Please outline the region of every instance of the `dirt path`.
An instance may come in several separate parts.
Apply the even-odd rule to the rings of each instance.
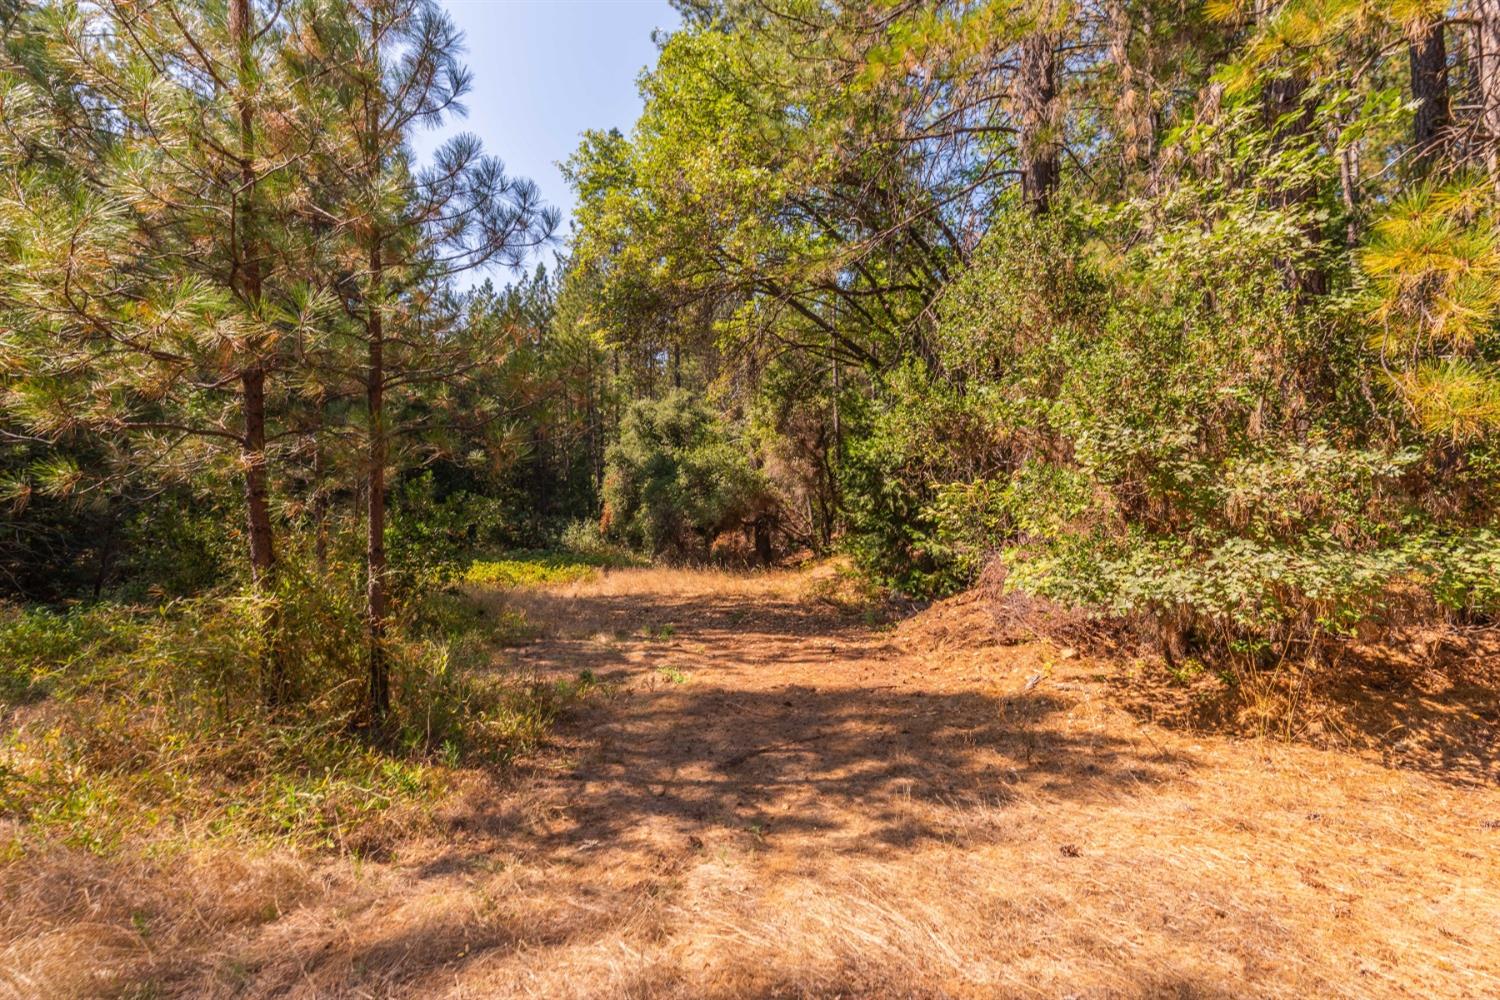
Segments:
[[[570,679],[587,670],[610,688],[563,721],[554,745],[506,779],[481,778],[438,817],[440,837],[405,847],[385,862],[245,875],[260,896],[280,877],[275,918],[224,933],[205,954],[180,956],[181,996],[654,998],[887,997],[981,998],[1500,997],[1500,790],[1447,775],[1394,769],[1353,755],[1171,731],[1126,714],[1096,666],[1046,645],[995,646],[977,609],[959,607],[886,631],[810,595],[807,578],[637,570],[562,589],[513,595],[546,635],[496,667]]]
[[[616,687],[563,726],[558,743],[510,797],[479,796],[454,823],[468,834],[432,868],[448,874],[425,890],[443,918],[411,920],[403,948],[427,949],[396,990],[422,996],[941,997],[1500,997],[1500,794],[1396,769],[1343,754],[1182,734],[1146,725],[1115,707],[1095,668],[1045,645],[998,647],[987,641],[984,616],[952,608],[947,618],[883,632],[807,595],[807,581],[791,575],[748,578],[654,570],[614,574],[599,582],[520,598],[549,637],[519,654],[516,666],[562,677],[588,670]]]

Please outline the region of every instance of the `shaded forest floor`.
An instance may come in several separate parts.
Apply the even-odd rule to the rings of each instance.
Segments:
[[[485,603],[523,609],[542,637],[503,656],[494,669],[573,679],[586,670],[603,686],[562,722],[549,746],[508,771],[470,771],[428,824],[371,860],[212,852],[171,859],[31,858],[4,871],[0,996],[87,995],[256,997],[1500,997],[1500,796],[1491,742],[1412,759],[1221,735],[1150,712],[1114,668],[1044,642],[997,645],[975,609],[950,603],[893,628],[875,625],[804,572],[753,576],[640,568],[552,588],[478,594]],[[1432,718],[1478,720],[1464,734],[1489,741],[1494,731],[1469,703],[1441,713],[1420,696]]]

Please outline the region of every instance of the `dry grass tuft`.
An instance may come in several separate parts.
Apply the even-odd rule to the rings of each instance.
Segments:
[[[1353,644],[1331,663],[1288,663],[1276,670],[1217,674],[1201,669],[1173,673],[1150,661],[1138,661],[1112,678],[1121,703],[1139,716],[1167,726],[1195,732],[1217,732],[1297,742],[1363,753],[1394,767],[1425,771],[1451,781],[1492,787],[1500,784],[1500,630],[1467,631],[1413,629],[1377,645]]]

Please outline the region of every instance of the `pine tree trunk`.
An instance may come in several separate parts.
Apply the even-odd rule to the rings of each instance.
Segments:
[[[248,540],[250,553],[252,585],[258,595],[269,598],[272,590],[276,559],[274,552],[266,455],[265,372],[257,366],[241,374],[244,433],[241,459],[244,466]],[[286,702],[288,693],[285,665],[277,650],[274,635],[276,617],[274,609],[269,609],[259,624],[268,638],[261,662],[263,697],[272,706]]]
[[[1409,43],[1412,94],[1416,104],[1413,126],[1414,168],[1419,173],[1425,173],[1442,158],[1447,140],[1449,120],[1449,97],[1447,61],[1443,19],[1437,16],[1422,25],[1420,34]]]
[[[840,359],[835,355],[832,360],[832,418],[834,441],[834,452],[836,460],[841,461],[843,453],[843,433],[841,407],[842,383]]]
[[[1476,23],[1477,85],[1480,108],[1477,137],[1483,161],[1492,181],[1500,185],[1500,0],[1475,0],[1474,17]]]
[[[326,453],[323,438],[323,430],[326,402],[319,398],[313,429],[313,487],[312,510],[314,525],[315,560],[319,570],[327,572],[328,564],[328,507]]]
[[[1277,150],[1286,150],[1310,141],[1315,116],[1314,109],[1306,100],[1307,81],[1298,74],[1287,75],[1276,73],[1269,76],[1262,90],[1261,112],[1262,120]],[[1289,285],[1305,296],[1326,294],[1328,288],[1328,275],[1318,263],[1296,266],[1290,263],[1285,264]],[[1314,180],[1298,183],[1282,183],[1269,193],[1274,203],[1282,207],[1291,207],[1308,203],[1316,198],[1318,191]],[[1259,22],[1272,16],[1275,6],[1272,0],[1256,0],[1253,17]],[[1303,229],[1311,246],[1316,247],[1322,242],[1322,234],[1316,221],[1306,221]]]
[[[1056,53],[1058,41],[1055,33],[1043,30],[1032,34],[1021,43],[1017,83],[1020,132],[1021,182],[1023,203],[1033,212],[1039,214],[1048,212],[1060,178],[1060,150],[1054,131],[1056,119]]]
[[[388,611],[388,572],[385,542],[387,444],[383,395],[385,380],[383,317],[379,298],[384,269],[378,235],[372,241],[369,258],[371,290],[368,321],[367,405],[369,428],[367,459],[367,626],[370,708],[373,721],[378,725],[387,717],[390,706],[388,665],[384,648]]]
[[[266,447],[265,369],[260,357],[253,357],[240,374],[243,426],[241,461],[244,468],[247,534],[253,587],[262,595],[269,593],[275,566]],[[229,11],[230,36],[239,53],[238,91],[240,192],[236,213],[238,229],[234,257],[241,298],[252,313],[257,313],[263,292],[261,266],[255,241],[257,218],[255,199],[254,136],[253,107],[245,88],[253,73],[253,29],[249,0],[231,0]],[[274,649],[268,648],[263,669],[266,698],[273,704],[284,700],[286,683],[283,666]],[[259,354],[258,342],[251,350]]]
[[[1145,174],[1145,189],[1153,193],[1158,172],[1156,135],[1157,126],[1149,84],[1149,76],[1132,63],[1131,42],[1138,33],[1146,38],[1145,50],[1150,53],[1153,22],[1150,9],[1138,10],[1136,5],[1125,0],[1111,0],[1106,10],[1108,38],[1107,60],[1115,66],[1119,81],[1118,103],[1114,110],[1114,126],[1119,135],[1123,165],[1128,172]]]
[[[244,435],[242,443],[242,461],[245,467],[245,489],[249,546],[253,581],[259,587],[268,586],[275,565],[266,459],[265,373],[260,367],[252,367],[241,374],[242,400],[244,415]]]
[[[1313,109],[1305,102],[1306,81],[1294,76],[1272,78],[1263,89],[1262,116],[1277,148],[1288,149],[1309,141],[1314,118]],[[1289,283],[1304,295],[1311,296],[1327,294],[1329,277],[1319,263],[1310,262],[1297,266],[1288,265]],[[1285,207],[1301,206],[1313,201],[1318,193],[1316,182],[1310,180],[1297,183],[1282,184],[1271,193],[1276,204]],[[1303,228],[1309,244],[1316,248],[1322,241],[1322,234],[1316,221],[1306,221]]]

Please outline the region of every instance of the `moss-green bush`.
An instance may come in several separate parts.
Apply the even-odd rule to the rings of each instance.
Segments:
[[[617,440],[608,450],[604,488],[605,528],[608,537],[654,555],[704,556],[719,535],[769,512],[774,505],[773,494],[763,474],[751,464],[746,449],[736,442],[716,413],[687,391],[675,391],[659,399],[637,400],[622,417]]]

